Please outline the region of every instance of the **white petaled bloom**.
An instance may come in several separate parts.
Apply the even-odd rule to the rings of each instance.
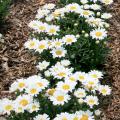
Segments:
[[[63,41],[66,45],[70,45],[78,40],[76,38],[74,35],[67,35],[62,38]]]
[[[65,78],[65,81],[74,82],[76,83],[77,79],[76,74],[71,74]]]
[[[43,62],[39,62],[37,66],[37,68],[41,71],[46,69],[50,64],[50,62],[44,61]]]
[[[64,16],[64,9],[60,8],[62,9],[56,9],[56,10],[51,13],[53,14],[51,14],[53,18],[58,19],[62,16]]]
[[[64,66],[65,66],[65,67],[70,65],[70,61],[65,59],[63,61],[62,59],[60,63]]]
[[[46,40],[43,40],[38,43],[38,47],[36,49],[37,52],[41,53],[45,50],[48,49],[48,45]]]
[[[99,28],[97,29],[96,29],[90,32],[90,36],[94,39],[101,40],[107,37],[107,31],[105,29]]]
[[[6,98],[5,98],[1,100],[0,101],[0,105],[1,109],[0,107],[2,114],[6,114],[10,115],[11,111],[14,111],[14,102],[13,101]]]
[[[88,0],[80,0],[81,3],[84,4],[88,3]]]
[[[71,119],[69,120],[80,120],[80,114],[78,114],[74,113],[76,114],[71,114]]]
[[[90,5],[86,4],[82,6],[84,7],[82,8],[86,9],[90,9]]]
[[[36,18],[39,19],[43,18],[49,14],[50,12],[51,11],[47,9],[43,9],[39,8],[37,12]]]
[[[64,112],[66,113],[62,113],[58,114],[57,115],[54,119],[55,120],[71,120],[71,116],[72,118],[71,114]]]
[[[34,120],[50,120],[49,116],[46,114],[40,114],[33,119]]]
[[[85,101],[90,107],[91,108],[93,108],[94,105],[98,105],[99,103],[98,104],[98,100],[97,96],[88,95],[90,96],[86,96]]]
[[[74,95],[78,98],[84,98],[86,95],[86,93],[84,89],[80,88],[78,88],[74,93]]]
[[[67,93],[70,91],[71,93],[73,89],[74,89],[76,85],[75,81],[74,83],[69,81],[66,81],[64,82],[61,81],[57,83],[57,88],[55,89],[60,90],[64,92]]]
[[[90,5],[90,8],[94,10],[100,10],[101,8],[101,6],[97,4],[94,4]]]
[[[69,101],[70,100],[70,96],[67,94],[61,91],[55,91],[53,95],[54,96],[51,96],[49,97],[50,101],[54,102],[53,103],[53,105],[63,105]]]
[[[50,77],[51,75],[50,71],[48,70],[44,72],[44,74],[46,77]]]
[[[59,33],[56,33],[60,30],[59,26],[53,25],[49,25],[49,27],[47,29],[47,34],[50,35],[57,35]]]
[[[101,18],[105,19],[109,19],[113,16],[109,13],[103,13],[101,16]]]
[[[46,15],[45,19],[48,23],[49,22],[53,20],[55,18],[51,15],[47,16]]]
[[[28,25],[30,28],[35,30],[36,31],[37,30],[40,23],[40,21],[36,20],[32,20],[34,21],[31,21]]]
[[[39,40],[36,40],[35,38],[31,40],[29,40],[26,42],[25,42],[24,46],[26,47],[24,48],[31,49],[36,49],[38,46]]]
[[[78,111],[75,113],[81,117],[77,120],[95,120],[93,114],[93,113],[88,110],[86,111]]]
[[[48,10],[54,9],[56,5],[52,3],[48,3],[50,4],[46,4],[41,8],[46,9],[50,9]]]
[[[113,2],[113,0],[99,0],[106,5],[112,4]]]
[[[100,71],[96,70],[92,70],[88,73],[89,75],[89,76],[95,79],[98,79],[103,78],[103,73]]]
[[[32,103],[33,99],[33,97],[29,95],[20,95],[20,97],[19,95],[15,101],[15,106],[18,107],[18,105],[21,109],[26,110],[28,109],[30,104]]]
[[[60,39],[61,40],[55,39],[57,40],[53,40],[52,43],[52,47],[53,47],[57,48],[62,47],[63,43],[64,42]]]
[[[80,80],[78,81],[83,82],[87,79],[88,75],[84,72],[76,72],[75,75],[76,73],[77,80]]]
[[[51,69],[50,67],[50,70],[51,74],[55,77],[53,78],[57,78],[60,79],[65,78],[71,74],[73,70],[72,68],[66,68],[60,64],[57,63],[54,67],[53,65]]]
[[[40,108],[39,102],[34,102],[30,104],[28,108],[28,111],[31,113],[36,111],[37,112]]]
[[[104,21],[102,19],[98,18],[91,17],[87,19],[86,22],[89,23],[90,26],[97,27],[103,27],[104,25]]]
[[[36,30],[37,30],[38,33],[45,32],[46,32],[47,28],[48,30],[49,25],[45,23],[41,22],[39,22],[39,23]]]
[[[25,90],[25,92],[32,96],[34,96],[38,95],[41,90],[41,88],[36,87],[36,86],[33,82],[33,85],[29,85]]]
[[[67,5],[66,8],[67,12],[71,11],[69,12],[74,12],[79,13],[81,9],[80,5],[76,3],[74,3]]]
[[[82,10],[81,12],[81,16],[86,17],[84,18],[89,18],[89,17],[94,15],[94,12],[93,12],[89,10]]]
[[[26,80],[24,79],[19,79],[13,83],[10,88],[10,91],[13,92],[18,91],[16,90],[23,91],[26,87]]]
[[[111,88],[107,85],[100,85],[99,87],[98,85],[98,90],[102,95],[107,96],[105,95],[110,95],[111,93]]]
[[[65,57],[65,56],[67,52],[63,47],[59,47],[61,48],[56,48],[51,51],[51,52],[53,56],[53,58],[60,57],[58,58],[64,57]]]
[[[89,77],[82,83],[87,90],[92,90],[92,91],[96,90],[99,83],[99,80],[98,79],[94,79],[90,77]]]

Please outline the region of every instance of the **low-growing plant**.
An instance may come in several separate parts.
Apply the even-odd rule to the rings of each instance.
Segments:
[[[109,26],[106,20],[112,16],[108,13],[103,12],[101,3],[110,4],[112,0],[72,0],[65,0],[67,1],[60,0],[57,5],[53,4],[47,4],[43,6],[39,9],[35,19],[29,23],[29,27],[34,31],[31,35],[29,39],[25,44],[25,48],[29,49],[31,52],[39,57],[39,61],[35,64],[38,70],[38,75],[34,75],[26,78],[19,79],[12,84],[9,91],[16,93],[16,97],[13,101],[6,98],[0,101],[0,105],[2,106],[1,113],[3,114],[8,113],[8,120],[97,120],[100,106],[100,101],[101,95],[106,96],[111,94],[111,88],[107,85],[103,85],[103,73],[99,71],[107,52],[106,43],[108,39],[107,32],[108,25]]]

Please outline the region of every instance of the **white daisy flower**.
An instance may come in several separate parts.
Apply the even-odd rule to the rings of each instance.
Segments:
[[[113,16],[109,13],[103,13],[101,16],[101,18],[105,19],[109,19]]]
[[[59,47],[61,48],[56,48],[51,51],[51,52],[53,56],[53,58],[60,57],[58,58],[64,57],[65,57],[65,56],[67,52],[63,47]]]
[[[101,6],[97,4],[94,4],[90,5],[90,8],[94,10],[100,10],[101,8]]]
[[[84,98],[86,95],[86,93],[84,89],[80,88],[78,88],[74,93],[74,95],[78,98]]]
[[[90,32],[90,36],[94,39],[101,40],[107,37],[107,31],[105,29],[99,28],[97,29],[96,29]]]
[[[18,91],[16,90],[23,91],[26,87],[26,80],[24,79],[19,79],[13,83],[10,88],[10,91],[13,92]]]
[[[43,62],[39,62],[37,66],[36,67],[41,71],[46,69],[50,64],[50,62],[44,61]]]
[[[86,96],[85,101],[90,107],[91,108],[93,108],[94,105],[98,105],[99,103],[98,104],[98,100],[97,96],[88,95],[90,96]]]
[[[59,40],[57,39],[55,40],[53,40],[52,43],[52,49],[53,47],[58,48],[62,47],[63,43],[63,42],[60,38]]]
[[[107,85],[100,85],[99,87],[98,85],[98,90],[102,95],[107,96],[105,95],[110,95],[111,93],[111,88]]]
[[[66,113],[57,114],[57,116],[53,119],[56,120],[71,120],[71,114],[64,112]]]
[[[38,102],[34,101],[36,102],[31,103],[28,108],[28,111],[31,113],[36,111],[37,112],[40,108],[39,102]]]
[[[76,38],[74,35],[66,35],[62,38],[63,42],[67,45],[70,45],[78,40]]]
[[[84,4],[88,3],[88,0],[80,0],[81,3]]]
[[[46,4],[41,8],[46,9],[47,9],[51,10],[55,8],[56,5],[52,3],[47,3],[49,4]]]
[[[27,40],[29,41],[25,42],[25,45],[24,43],[25,48],[30,49],[36,49],[38,46],[39,40],[38,40],[34,38],[31,40]]]
[[[70,91],[71,93],[73,89],[74,89],[76,85],[75,81],[74,83],[72,82],[67,81],[63,82],[61,81],[57,83],[57,88],[55,89],[60,90],[64,92],[67,93]]]
[[[64,67],[65,65],[65,67],[70,65],[70,61],[65,59],[63,60],[61,60],[60,62]]]
[[[106,5],[112,4],[113,2],[113,0],[99,0]]]
[[[47,30],[47,33],[50,35],[57,35],[57,33],[60,29],[59,26],[54,25],[50,25]]]
[[[48,30],[49,25],[45,23],[41,22],[40,21],[37,27],[37,30],[39,33],[44,32],[46,32],[47,28]]]
[[[40,114],[33,119],[35,120],[50,120],[49,116],[46,114]]]
[[[49,98],[51,102],[52,101],[54,105],[63,105],[69,101],[70,100],[70,96],[67,94],[61,91],[55,91],[52,97],[51,95]]]
[[[38,43],[38,47],[36,49],[37,52],[41,53],[45,50],[48,49],[48,45],[46,40],[43,40]]]
[[[103,78],[103,73],[97,70],[92,70],[88,73],[89,75],[89,76],[95,79],[98,79]]]
[[[2,109],[1,110],[2,114],[6,114],[6,112],[9,116],[12,110],[13,112],[14,110],[14,102],[13,101],[6,98],[2,99],[0,102],[0,106]]]
[[[71,74],[65,78],[65,81],[74,82],[75,82],[76,84],[77,78],[76,74]]]
[[[82,10],[81,12],[81,16],[84,16],[85,18],[89,18],[89,17],[94,15],[94,12],[93,12],[89,10]]]

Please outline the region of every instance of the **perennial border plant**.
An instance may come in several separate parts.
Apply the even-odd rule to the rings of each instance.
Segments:
[[[29,23],[29,27],[33,30],[29,39],[25,44],[25,48],[29,50],[40,58],[36,64],[38,71],[38,75],[34,75],[27,78],[18,79],[11,85],[10,90],[11,92],[15,92],[16,96],[15,100],[10,100],[6,98],[0,100],[0,114],[7,114],[7,119],[10,120],[95,120],[99,119],[98,115],[100,106],[100,101],[101,95],[104,96],[110,95],[111,89],[108,85],[102,84],[104,74],[100,71],[107,53],[108,49],[106,46],[106,43],[109,38],[107,34],[107,29],[110,25],[106,22],[112,16],[108,13],[104,12],[103,4],[108,5],[112,3],[112,0],[59,0],[57,5],[50,3],[40,7],[38,11],[35,19]]]

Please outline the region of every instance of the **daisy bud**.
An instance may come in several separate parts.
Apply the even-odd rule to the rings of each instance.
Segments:
[[[83,99],[78,99],[78,101],[81,105],[84,101]]]
[[[95,113],[96,116],[98,116],[102,113],[101,112],[100,110],[96,110]]]
[[[88,37],[90,35],[87,33],[85,33],[85,37]]]
[[[77,34],[76,37],[79,38],[80,36],[81,35]]]
[[[98,40],[97,39],[96,44],[99,44],[101,42]]]
[[[97,16],[100,16],[101,13],[99,12],[97,12]]]
[[[83,33],[85,33],[84,29],[82,32]]]

